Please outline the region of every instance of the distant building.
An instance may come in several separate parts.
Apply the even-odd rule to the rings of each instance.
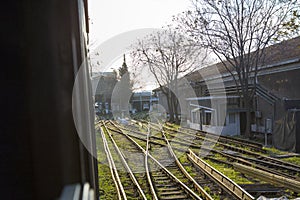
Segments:
[[[243,110],[239,108],[238,103],[239,96],[232,96],[226,95],[228,96],[209,96],[189,98],[185,99],[188,103],[190,114],[189,112],[188,123],[191,128],[215,133],[221,133],[224,135],[240,135],[240,112],[243,112]],[[225,99],[227,100],[227,109],[223,108]],[[217,108],[212,107],[211,105],[213,101]]]
[[[130,102],[131,106],[131,110],[134,110],[138,112],[144,111],[148,111],[152,109],[153,104],[155,104],[158,102],[158,98],[154,95],[153,95],[151,91],[145,91],[141,92],[136,92],[132,94]]]
[[[117,82],[117,76],[115,72],[100,72],[102,73],[98,73],[96,77],[93,77],[93,81],[95,89],[95,95],[96,111],[104,114],[108,114],[111,110],[111,98],[113,90]]]
[[[300,84],[300,37],[294,38],[266,48],[266,57],[265,61],[259,68],[256,84],[249,82],[250,87],[255,88],[255,95],[254,97],[251,121],[251,129],[253,133],[269,134],[270,140],[265,142],[271,144],[280,149],[300,152],[300,128],[298,128],[300,123],[299,112],[300,92],[299,88]],[[242,134],[245,128],[245,110],[239,106],[240,99],[236,92],[242,88],[237,88],[231,75],[224,67],[222,63],[218,63],[213,65],[220,73],[219,75],[215,74],[210,65],[184,77],[190,81],[190,86],[194,89],[196,96],[186,96],[187,105],[189,111],[186,117],[189,126],[196,129],[212,131],[223,125],[218,120],[220,115],[225,115],[224,128],[221,134],[228,135],[235,135]],[[164,104],[164,95],[157,89],[160,104]],[[213,83],[221,78],[225,88],[223,89]],[[220,108],[217,114],[211,106],[212,102],[216,103]],[[222,113],[222,105],[226,101],[221,101],[226,97],[227,103],[225,113]],[[186,86],[182,85],[178,87],[182,94],[186,90]],[[213,86],[208,89],[207,85]],[[206,77],[202,77],[203,73]]]

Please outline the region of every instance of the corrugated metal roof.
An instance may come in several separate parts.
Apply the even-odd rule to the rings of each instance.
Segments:
[[[295,38],[281,42],[282,43],[275,44],[266,48],[265,50],[266,54],[264,61],[264,63],[260,63],[259,65],[263,70],[263,68],[290,61],[291,60],[296,61],[300,59],[300,36]],[[223,66],[225,65],[221,62],[214,64],[200,69],[185,76],[188,80],[193,81],[201,81],[205,80],[201,76],[201,74],[205,74],[206,78],[208,76],[214,76],[216,72],[215,69],[217,68],[221,75],[222,74],[228,73],[228,70]],[[224,61],[224,62],[227,66],[232,69],[234,67],[230,67],[230,65],[228,61]]]

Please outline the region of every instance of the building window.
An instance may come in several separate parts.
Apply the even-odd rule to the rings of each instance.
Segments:
[[[198,112],[192,112],[192,123],[199,123],[198,116],[199,115]]]
[[[236,123],[235,120],[235,113],[229,113],[228,118],[229,116],[229,124],[233,124]]]
[[[204,123],[204,125],[211,125],[211,116],[212,118],[211,112],[205,112]]]

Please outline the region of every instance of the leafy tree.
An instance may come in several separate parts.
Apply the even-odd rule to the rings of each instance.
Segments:
[[[126,62],[125,53],[123,56],[123,62],[122,66],[118,69],[119,73],[119,76],[122,77],[123,77],[123,74],[124,76],[127,72],[128,74],[128,68]]]
[[[125,53],[123,56],[123,62],[122,66],[118,69],[119,75],[119,80],[114,89],[112,101],[112,103],[114,107],[113,113],[120,113],[122,117],[126,117],[124,116],[129,115],[129,100],[132,93],[132,85],[130,79],[130,75],[126,62]]]

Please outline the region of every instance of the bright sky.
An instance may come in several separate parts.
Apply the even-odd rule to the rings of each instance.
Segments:
[[[190,5],[190,0],[109,0],[105,1],[97,0],[88,0],[89,6],[90,28],[90,37],[91,41],[97,40],[97,42],[101,43],[113,36],[121,33],[135,29],[144,28],[160,28],[164,25],[171,23],[172,16],[177,14],[188,9]]]
[[[89,7],[90,29],[89,37],[90,37],[91,62],[100,64],[100,67],[94,65],[93,71],[110,71],[114,68],[121,67],[123,61],[122,54],[126,52],[121,52],[118,45],[122,45],[128,37],[122,37],[118,40],[112,39],[114,36],[122,34],[122,33],[138,29],[149,28],[160,28],[168,24],[172,23],[172,16],[184,11],[188,10],[191,4],[190,0],[109,0],[105,1],[97,0],[88,0]],[[158,87],[152,79],[152,81],[147,80],[147,87],[143,90],[147,90]],[[130,59],[127,55],[127,65]],[[114,52],[114,54],[108,51],[107,49]],[[117,40],[119,44],[115,44]],[[102,44],[106,49],[102,48]],[[116,58],[115,54],[119,55]],[[97,55],[94,54],[98,51]],[[148,73],[144,75],[149,75]]]

